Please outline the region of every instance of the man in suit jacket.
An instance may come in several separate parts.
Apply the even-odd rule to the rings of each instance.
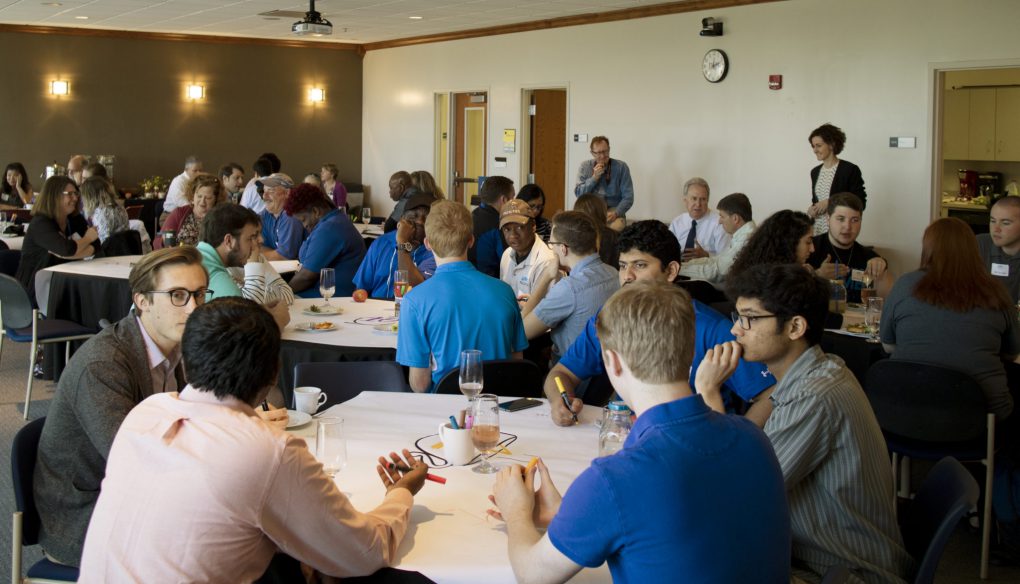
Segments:
[[[194,309],[205,301],[208,278],[199,253],[194,247],[176,247],[156,251],[143,257],[132,269],[129,279],[135,307],[129,315],[92,338],[75,353],[61,377],[42,432],[34,478],[34,490],[41,523],[40,541],[48,557],[57,562],[75,566],[79,564],[87,527],[105,475],[106,462],[115,434],[129,411],[145,398],[156,393],[183,389],[185,384],[179,346],[187,318]]]

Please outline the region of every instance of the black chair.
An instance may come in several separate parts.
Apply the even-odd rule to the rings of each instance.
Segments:
[[[979,462],[986,467],[980,578],[986,579],[989,554],[995,445],[995,415],[988,413],[984,394],[979,384],[969,376],[954,370],[927,364],[887,359],[876,363],[869,368],[866,379],[865,389],[892,456],[895,501],[900,457],[904,458],[904,477],[909,477],[909,459],[939,460],[947,456],[966,462]]]
[[[143,255],[143,249],[141,235],[133,229],[129,229],[112,234],[103,242],[96,256],[99,257],[110,257],[132,255]]]
[[[710,306],[715,303],[727,302],[727,298],[725,294],[710,283],[703,280],[693,280],[683,277],[674,282],[679,286],[688,292],[692,298]]]
[[[13,250],[5,249],[0,251],[0,274],[5,274],[15,278],[21,259],[21,250]]]
[[[359,361],[355,362],[337,362],[299,363],[294,368],[294,387],[310,386],[320,388],[327,396],[327,405],[335,405],[349,400],[366,391],[411,392],[402,366],[393,361]]]
[[[12,477],[15,499],[15,511],[13,515],[12,550],[12,569],[13,581],[22,583],[22,546],[39,544],[40,520],[34,499],[33,480],[40,437],[46,418],[41,418],[30,422],[18,431],[13,441],[11,455]],[[78,579],[79,569],[61,565],[44,558],[30,567],[27,574],[28,580],[44,580],[66,582],[73,582]]]
[[[540,398],[544,396],[543,387],[544,379],[538,367],[532,361],[513,359],[483,361],[483,373],[484,393],[493,394],[503,397],[507,396]],[[437,385],[436,394],[461,394],[459,387],[459,369],[454,369],[443,376]]]
[[[930,584],[934,581],[935,573],[945,547],[959,522],[978,501],[980,490],[978,484],[968,471],[953,457],[945,457],[934,466],[924,479],[914,498],[900,515],[899,522],[906,549],[919,564],[913,580],[913,584]]]
[[[829,568],[824,575],[821,584],[844,584],[850,581],[850,571],[844,566],[837,565]]]
[[[27,293],[18,280],[0,273],[0,319],[5,331],[0,337],[0,356],[2,356],[2,343],[5,336],[16,342],[31,342],[30,357],[24,412],[24,419],[28,419],[30,403],[34,377],[33,372],[35,365],[38,345],[65,342],[65,359],[69,361],[71,345],[68,341],[85,339],[95,334],[96,330],[71,321],[56,319],[41,319],[37,309],[33,308]]]

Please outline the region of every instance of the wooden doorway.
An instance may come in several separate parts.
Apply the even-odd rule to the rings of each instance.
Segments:
[[[550,89],[532,89],[524,90],[523,101],[525,108],[527,135],[524,142],[527,153],[525,168],[526,182],[535,184],[541,187],[546,195],[544,217],[552,217],[556,212],[565,208],[567,184],[566,153],[567,139],[567,89],[557,88]]]
[[[452,187],[449,191],[451,199],[472,206],[472,198],[477,196],[478,186],[478,178],[485,175],[487,152],[487,92],[482,92],[450,93],[449,136],[453,138],[448,163],[452,177]]]

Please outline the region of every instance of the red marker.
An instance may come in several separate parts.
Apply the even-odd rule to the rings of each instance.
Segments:
[[[429,473],[427,473],[425,479],[441,484],[446,484],[447,479],[443,477]],[[398,466],[391,462],[389,464],[390,471],[391,470],[395,469],[401,472],[409,472],[412,470],[407,467],[402,465]]]

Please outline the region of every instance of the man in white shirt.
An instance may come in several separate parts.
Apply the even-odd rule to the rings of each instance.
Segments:
[[[275,155],[269,156],[270,152],[259,157],[255,162],[252,167],[254,175],[245,188],[241,197],[241,205],[259,214],[265,209],[265,203],[263,199],[263,194],[259,188],[258,182],[263,179],[279,172],[280,165],[279,160]]]
[[[684,262],[698,258],[708,257],[725,251],[730,243],[730,237],[719,223],[719,215],[711,211],[708,206],[710,191],[707,181],[699,177],[692,177],[683,186],[683,198],[687,212],[676,217],[670,225],[669,229],[676,236],[684,251],[682,258]]]
[[[752,219],[752,208],[748,197],[742,193],[734,193],[721,199],[717,205],[719,223],[731,239],[729,247],[724,251],[714,256],[694,259],[683,263],[679,274],[697,280],[705,280],[716,284],[722,283],[735,259],[757,227]]]
[[[423,486],[427,467],[404,450],[404,458],[392,453],[375,468],[387,493],[374,509],[362,502],[356,510],[300,438],[263,422],[255,411],[277,381],[281,332],[268,313],[249,299],[223,298],[195,309],[184,330],[181,347],[190,383],[179,393],[163,393],[144,400],[127,415],[110,449],[105,480],[86,535],[80,582],[168,581],[209,582],[252,582],[262,576],[277,550],[330,576],[343,578],[368,575],[396,561],[398,547],[408,528],[413,496]]]
[[[522,309],[522,315],[527,315],[545,296],[549,287],[557,276],[559,264],[556,254],[536,234],[536,224],[530,213],[530,207],[527,202],[514,198],[503,206],[500,216],[500,230],[508,246],[502,255],[500,267],[500,279],[511,286]]]
[[[173,179],[169,186],[163,208],[165,216],[170,214],[173,210],[188,203],[184,196],[185,187],[189,181],[203,171],[203,163],[195,156],[190,156],[185,160],[184,167],[184,171]]]

